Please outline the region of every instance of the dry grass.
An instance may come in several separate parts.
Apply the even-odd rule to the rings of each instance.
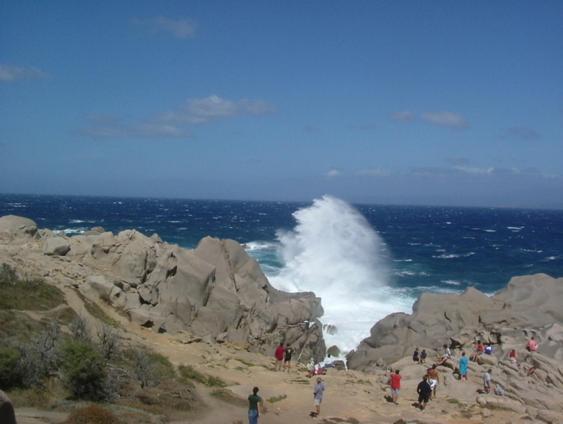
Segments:
[[[65,424],[121,424],[122,422],[110,411],[98,405],[91,405],[74,410],[65,422]]]

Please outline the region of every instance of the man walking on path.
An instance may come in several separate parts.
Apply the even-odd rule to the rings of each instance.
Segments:
[[[430,398],[432,391],[430,384],[428,382],[428,377],[426,374],[418,385],[417,388],[417,392],[419,396],[418,399],[418,405],[421,410],[424,410]]]
[[[400,390],[400,384],[401,380],[400,371],[397,369],[394,374],[391,374],[389,381],[389,382],[391,389],[392,400],[397,406],[398,404],[398,398]]]
[[[322,402],[323,396],[325,389],[325,385],[321,377],[318,377],[316,383],[314,387],[314,401],[315,411],[311,413],[311,416],[315,417],[319,415],[320,413],[320,406]]]
[[[428,381],[427,381],[430,385],[432,389],[433,395],[430,397],[436,397],[437,386],[439,382],[439,375],[436,364],[433,364],[432,367],[427,370]]]

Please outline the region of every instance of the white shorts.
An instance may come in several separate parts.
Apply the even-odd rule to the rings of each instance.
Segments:
[[[438,381],[434,379],[429,379],[429,383],[432,390],[434,390],[434,389],[437,385]]]
[[[323,399],[319,399],[315,398],[314,400],[314,404],[315,406],[319,406],[321,404],[322,400]]]

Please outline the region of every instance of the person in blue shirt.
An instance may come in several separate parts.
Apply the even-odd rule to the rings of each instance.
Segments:
[[[459,360],[459,368],[461,380],[467,380],[468,367],[469,361],[468,357],[467,357],[465,352],[462,352],[462,356]]]

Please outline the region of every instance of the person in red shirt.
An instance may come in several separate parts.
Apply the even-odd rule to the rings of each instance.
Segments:
[[[392,373],[389,379],[389,383],[391,388],[392,400],[395,404],[398,404],[398,398],[400,390],[400,387],[401,377],[399,373],[400,371],[397,369],[393,375]]]
[[[518,362],[517,361],[518,355],[516,350],[514,349],[512,349],[509,354],[509,359],[514,365],[518,366]]]
[[[280,343],[278,347],[277,347],[275,351],[276,365],[276,371],[280,371],[282,370],[284,357],[285,351],[283,344],[284,343]]]
[[[526,349],[531,352],[536,352],[538,349],[538,344],[533,335],[530,340],[529,340],[527,344]]]

